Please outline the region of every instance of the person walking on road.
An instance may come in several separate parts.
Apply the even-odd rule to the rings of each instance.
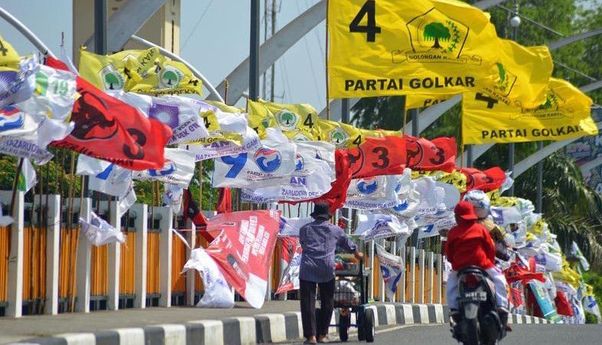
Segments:
[[[356,244],[352,242],[341,228],[329,222],[331,216],[328,203],[315,203],[311,217],[315,220],[305,225],[300,229],[299,238],[302,249],[302,254],[300,268],[300,292],[301,296],[300,303],[304,336],[306,339],[305,344],[328,343],[328,331],[334,307],[335,273],[335,249],[339,248],[344,251],[353,252],[358,260],[362,258],[363,254],[359,252]],[[316,301],[316,284],[319,288],[321,305],[320,312],[316,319],[315,307]]]

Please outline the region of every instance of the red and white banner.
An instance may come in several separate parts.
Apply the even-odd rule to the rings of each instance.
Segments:
[[[207,225],[207,231],[222,231],[209,246],[206,251],[216,262],[228,283],[254,308],[262,308],[268,284],[269,272],[272,262],[276,239],[279,230],[280,216],[279,211],[248,211],[220,214],[210,219]]]
[[[478,169],[472,168],[462,168],[461,171],[467,178],[467,185],[466,187],[467,191],[475,189],[481,190],[487,192],[500,188],[506,179],[506,174],[501,168],[497,167],[493,167],[482,171]]]
[[[299,279],[300,265],[302,250],[298,237],[280,237],[281,245],[281,254],[280,258],[281,262],[281,270],[282,274],[276,294],[286,293],[286,292],[299,289]]]
[[[405,142],[405,146],[407,150],[407,167],[413,170],[429,171],[438,170],[449,172],[453,171],[455,167],[455,163],[457,152],[456,142],[454,138],[441,137],[430,140],[420,137],[404,136]]]
[[[367,138],[365,142],[356,147],[348,149],[349,160],[352,173],[352,178],[361,178],[385,175],[389,175],[402,174],[406,164],[406,148],[404,138],[400,136],[388,136],[381,138]]]

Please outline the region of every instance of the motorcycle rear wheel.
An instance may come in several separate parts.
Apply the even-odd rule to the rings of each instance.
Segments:
[[[463,332],[463,345],[479,345],[479,335],[477,319],[464,319],[462,327],[463,329],[462,334]]]

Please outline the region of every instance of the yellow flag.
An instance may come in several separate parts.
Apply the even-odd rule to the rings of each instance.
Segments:
[[[407,94],[405,104],[406,109],[426,108],[431,106],[445,101],[454,95],[441,94],[437,95],[438,94]]]
[[[350,147],[352,146],[361,144],[363,140],[362,131],[351,125],[333,121],[321,119],[317,123],[319,131],[319,140],[329,142],[333,144],[338,148]]]
[[[166,94],[202,94],[202,82],[194,76],[188,67],[179,62],[171,60],[161,55],[158,48],[150,48],[146,50],[127,50],[110,55],[103,56],[89,52],[82,48],[80,52],[80,64],[79,71],[82,77],[103,90],[122,90],[155,95]]]
[[[257,128],[260,123],[262,127],[278,127],[290,138],[294,140],[301,140],[305,141],[310,140],[318,140],[319,131],[317,126],[318,116],[317,111],[310,104],[282,104],[264,101],[263,100],[255,101],[249,100],[248,105],[249,120],[251,128]]]
[[[0,35],[0,71],[19,71],[20,63],[20,58],[18,54],[12,46],[11,44],[6,41]]]
[[[598,127],[591,117],[591,110],[592,100],[586,95],[572,85],[567,81],[551,78],[546,93],[546,100],[538,108],[523,109],[507,105],[495,98],[485,94],[479,93],[465,94],[463,101],[462,126],[463,142],[469,144],[524,142],[546,140],[556,141],[598,134]]]
[[[553,68],[553,62],[549,50],[546,46],[541,46],[525,47],[513,41],[500,39],[498,42],[496,65],[498,72],[496,83],[492,86],[487,86],[480,90],[506,104],[521,108],[532,108],[537,107],[546,101],[546,93],[552,72]]]
[[[424,94],[455,94],[494,85],[498,75],[496,64],[498,38],[494,27],[489,21],[489,16],[484,12],[463,2],[448,0],[401,1],[397,0],[329,0],[328,5],[328,30],[330,39],[328,69],[330,98],[368,97],[417,93]]]

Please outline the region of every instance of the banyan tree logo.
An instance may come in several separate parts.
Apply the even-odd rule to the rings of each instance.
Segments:
[[[498,75],[498,79],[495,86],[495,91],[503,96],[508,96],[512,90],[517,80],[517,76],[510,72],[505,67],[502,63],[496,63]]]
[[[349,136],[342,128],[338,127],[334,129],[329,133],[330,142],[338,146],[339,146],[343,145],[348,138]]]
[[[282,110],[276,114],[276,118],[281,128],[285,130],[292,130],[296,128],[300,117],[295,113],[288,110]]]
[[[391,51],[393,63],[411,62],[430,63],[467,63],[480,64],[482,59],[478,56],[467,57],[462,55],[462,52],[469,34],[469,28],[464,24],[447,16],[433,7],[432,9],[414,18],[406,23],[406,27],[411,49],[407,51],[395,50]]]
[[[172,89],[177,87],[181,81],[183,76],[182,72],[176,68],[172,66],[164,66],[159,73],[159,87],[161,88]]]
[[[124,87],[124,77],[115,69],[113,65],[108,65],[103,68],[100,72],[100,74],[105,90],[122,90]]]

